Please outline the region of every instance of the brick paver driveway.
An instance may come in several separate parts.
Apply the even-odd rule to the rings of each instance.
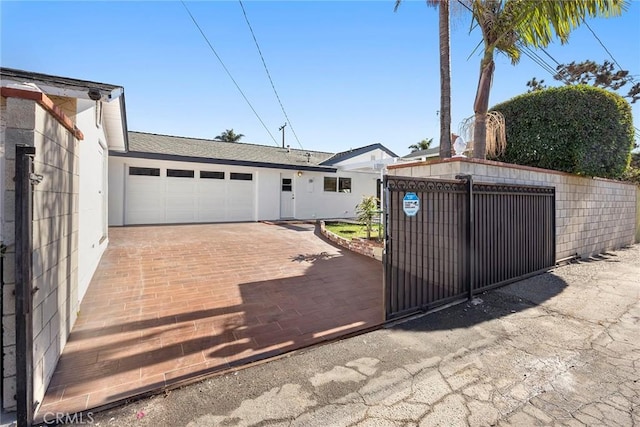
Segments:
[[[93,408],[210,373],[282,353],[377,325],[383,321],[381,264],[374,260],[331,245],[315,234],[315,225],[247,223],[110,228],[110,244],[81,305],[81,311],[67,343],[39,412],[73,412]]]

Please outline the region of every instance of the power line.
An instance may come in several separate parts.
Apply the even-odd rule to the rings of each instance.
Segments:
[[[542,52],[548,56],[551,60],[555,62],[557,66],[561,65],[555,58],[548,53],[545,49],[541,47],[540,50],[542,50]]]
[[[227,74],[251,109],[258,119],[273,141],[276,146],[279,146],[277,142],[263,121],[246,96],[216,51],[207,37],[191,12],[184,1],[181,0],[182,5],[183,5],[190,17],[193,22],[208,45],[210,49],[214,54],[220,63]]]
[[[275,95],[283,113],[296,140],[301,149],[304,149],[298,138],[298,137],[285,110],[281,100],[277,91],[260,48],[256,37],[248,18],[246,11],[242,2],[242,0],[239,0],[239,3],[242,9],[245,20],[248,26],[254,41],[268,78]]]
[[[622,68],[601,40],[596,34],[592,28],[589,25],[585,19],[582,20],[586,27],[587,27],[594,37],[599,43],[611,58],[616,65],[617,65],[620,70],[622,70]]]
[[[530,48],[523,43],[519,43],[519,47],[522,53],[529,57],[532,61],[538,65],[550,74],[555,77],[557,71],[545,60],[536,53]]]

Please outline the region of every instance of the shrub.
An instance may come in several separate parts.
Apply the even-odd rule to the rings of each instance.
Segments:
[[[362,200],[356,207],[356,214],[358,215],[358,219],[361,224],[366,227],[367,235],[367,239],[371,239],[372,223],[373,219],[378,213],[378,204],[379,200],[374,196],[363,196]]]
[[[521,95],[491,108],[504,114],[506,125],[507,146],[504,153],[492,159],[500,161],[562,171],[579,175],[620,178],[628,165],[633,142],[634,131],[630,106],[626,100],[617,94],[602,89],[584,85],[577,85],[541,90]]]
[[[622,176],[623,180],[631,182],[637,185],[640,185],[640,152],[636,152],[631,154],[631,162],[627,169]]]

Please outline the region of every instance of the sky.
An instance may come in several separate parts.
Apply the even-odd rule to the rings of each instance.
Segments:
[[[287,121],[284,144],[307,150],[338,152],[379,142],[400,156],[409,153],[408,146],[428,137],[439,143],[439,94],[438,12],[423,1],[405,0],[394,13],[394,1],[189,1],[185,3],[221,61],[214,54],[181,2],[54,2],[24,2],[0,1],[0,63],[5,67],[120,85],[125,87],[128,127],[133,131],[212,139],[228,128],[245,135],[242,142],[276,146],[282,144],[281,126]],[[537,54],[551,65],[589,59],[599,62],[613,58],[639,82],[640,78],[640,0],[635,0],[621,17],[586,20],[605,48],[584,25],[573,32],[567,45],[556,42]],[[451,27],[452,131],[456,132],[463,119],[472,116],[481,54],[479,30],[470,31],[470,15],[462,10],[453,15]],[[526,82],[534,77],[557,86],[550,73],[525,55],[516,67],[503,55],[497,54],[490,106],[526,92]],[[243,12],[243,6],[278,95],[276,97]],[[634,125],[640,129],[640,101],[633,105]]]

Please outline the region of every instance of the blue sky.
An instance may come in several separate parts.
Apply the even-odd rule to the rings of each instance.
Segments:
[[[122,85],[126,91],[129,130],[184,136],[212,138],[229,127],[245,135],[244,142],[271,145],[281,144],[280,126],[286,122],[267,76],[238,1],[211,1],[187,2],[189,9],[270,132],[263,127],[207,45],[180,2],[1,2],[1,66]],[[421,1],[405,1],[394,14],[394,0],[369,2],[247,1],[243,3],[279,95],[291,123],[286,129],[286,143],[296,148],[335,152],[379,142],[401,155],[408,153],[408,146],[424,138],[439,139],[439,80],[437,11]],[[472,52],[481,39],[477,31],[469,34],[469,15],[462,11],[452,19],[452,131],[456,130],[461,120],[472,115],[481,51]],[[619,64],[640,80],[640,1],[633,1],[624,16],[607,19],[588,19],[588,23]],[[525,55],[516,67],[504,56],[496,56],[496,68],[490,104],[495,104],[527,91],[525,84],[533,76],[553,83],[551,75]],[[546,51],[560,63],[590,59],[600,62],[611,57],[586,27],[581,27],[572,34],[568,45],[552,44]],[[640,129],[640,101],[634,107],[634,125]],[[537,53],[555,68],[555,62],[541,52]],[[290,130],[293,126],[301,145]]]

